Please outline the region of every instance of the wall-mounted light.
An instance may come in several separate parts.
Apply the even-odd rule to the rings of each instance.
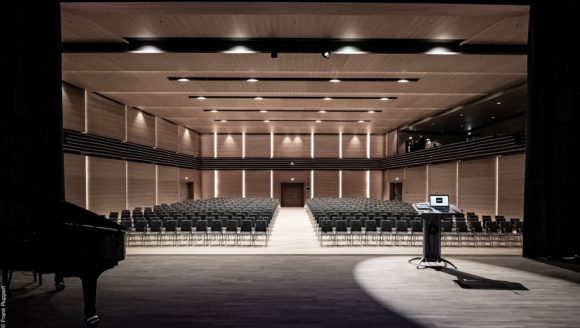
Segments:
[[[396,81],[399,83],[409,83],[410,81],[408,79],[402,78]]]
[[[258,82],[258,79],[252,78],[250,78],[245,81],[252,83]]]
[[[329,59],[331,55],[332,54],[328,51],[324,51],[326,52],[322,52],[321,54],[324,59]]]
[[[203,100],[208,99],[204,96],[199,96],[195,98],[199,100]]]
[[[329,82],[333,83],[337,83],[341,82],[340,79],[334,78],[332,79],[330,79]]]
[[[180,78],[176,81],[181,82],[189,82],[189,79],[185,78]]]

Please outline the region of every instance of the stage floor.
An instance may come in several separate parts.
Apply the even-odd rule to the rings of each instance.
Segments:
[[[116,268],[104,273],[99,280],[98,309],[104,327],[392,327],[580,327],[580,273],[516,256],[449,256],[449,260],[458,266],[459,272],[443,272],[430,269],[420,270],[407,262],[410,256],[303,255],[131,255]],[[55,293],[51,283],[52,275],[45,275],[45,284],[39,287],[31,283],[32,279],[17,272],[12,285],[13,296],[8,303],[7,311],[8,327],[77,327],[82,325],[82,296],[79,279],[66,279],[66,291]],[[453,281],[458,278],[454,275],[471,274],[487,278],[519,283],[527,290],[484,290],[462,289]]]

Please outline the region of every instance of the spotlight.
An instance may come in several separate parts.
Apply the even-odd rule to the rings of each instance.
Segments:
[[[321,123],[323,121],[319,120],[314,121],[317,123]]]
[[[358,123],[365,123],[365,121],[361,120],[359,120]]]
[[[269,120],[265,120],[262,122],[268,123],[271,121]]]
[[[217,113],[218,111],[219,110],[214,110],[216,109],[209,111],[212,113]]]
[[[403,78],[400,79],[396,82],[403,83],[407,83],[411,82],[407,79]]]
[[[324,51],[326,52],[322,52],[321,54],[324,59],[329,59],[331,55],[332,54],[328,51]]]
[[[332,100],[332,98],[330,97],[324,97],[323,100],[328,101]]]
[[[372,114],[376,112],[373,110],[370,110],[367,112]]]
[[[223,123],[227,122],[228,121],[224,119],[222,120],[219,121]]]
[[[181,82],[189,82],[189,79],[187,78],[180,78],[176,81]]]
[[[207,98],[204,96],[199,96],[195,99],[201,100],[205,100]]]
[[[320,110],[317,112],[322,113],[323,113],[323,114],[327,112],[324,110]]]
[[[383,101],[387,101],[391,99],[387,97],[386,97],[381,97],[380,100]]]
[[[267,113],[267,110],[261,110],[258,112],[263,113]]]
[[[330,79],[329,82],[333,83],[337,83],[341,82],[340,79],[334,78],[332,79]]]
[[[258,79],[252,78],[250,78],[245,81],[252,83],[258,82]]]
[[[263,100],[263,98],[259,96],[258,96],[253,99],[257,100]]]

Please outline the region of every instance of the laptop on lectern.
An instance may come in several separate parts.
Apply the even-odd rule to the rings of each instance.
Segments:
[[[447,195],[430,195],[429,198],[429,203],[431,207],[432,208],[438,211],[443,212],[449,212],[449,196]]]

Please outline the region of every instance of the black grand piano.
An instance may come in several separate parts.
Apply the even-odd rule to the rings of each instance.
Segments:
[[[96,286],[99,275],[103,272],[116,266],[125,256],[125,233],[123,227],[92,212],[68,202],[56,200],[42,202],[35,200],[28,203],[24,202],[15,205],[22,209],[20,215],[12,220],[2,220],[0,224],[0,267],[3,273],[3,284],[9,289],[10,278],[12,270],[31,271],[39,273],[56,273],[56,290],[64,290],[64,282],[58,277],[79,277],[82,281],[84,304],[84,313],[87,326],[96,327],[99,321],[96,311]]]

